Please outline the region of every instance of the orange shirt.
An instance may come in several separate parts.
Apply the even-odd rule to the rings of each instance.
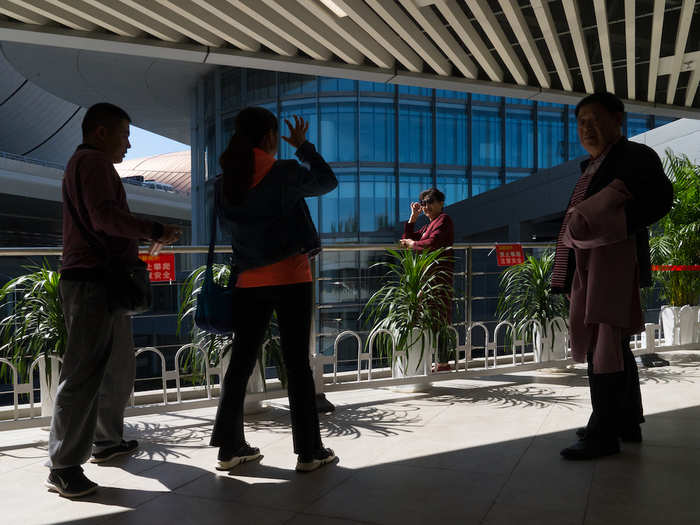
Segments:
[[[243,271],[239,274],[236,287],[243,288],[293,284],[312,281],[311,268],[307,254],[296,254],[276,263]],[[254,147],[255,163],[255,172],[251,188],[256,186],[268,173],[275,161],[274,157],[260,149]]]

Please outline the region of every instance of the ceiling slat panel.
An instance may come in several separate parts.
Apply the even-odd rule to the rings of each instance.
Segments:
[[[508,40],[496,17],[491,10],[487,3],[482,0],[467,0],[467,4],[484,31],[495,47],[517,84],[522,85],[527,85],[527,74],[519,60],[512,46]]]
[[[674,58],[672,70],[669,80],[666,101],[667,104],[673,104],[675,97],[680,73],[683,60],[695,4],[695,0],[684,0],[681,9],[678,27],[676,37]]]
[[[696,63],[695,68],[692,72],[690,76],[686,90],[685,107],[691,107],[696,96],[696,95],[700,81],[700,63]]]
[[[573,88],[571,76],[551,12],[547,0],[531,0],[531,4],[549,51],[559,78],[564,90],[571,91]]]
[[[338,34],[342,39],[346,40],[370,60],[378,66],[382,68],[390,68],[394,66],[395,60],[393,56],[383,47],[377,42],[359,25],[349,17],[339,17],[323,6],[319,4],[317,0],[295,0],[301,5],[307,9],[326,25],[330,29]]]
[[[594,0],[594,7],[601,54],[603,65],[604,74],[607,92],[615,93],[615,89],[610,42],[608,22],[606,7],[606,0]]]
[[[317,18],[308,10],[300,4],[286,0],[261,0],[270,8],[281,14],[292,24],[299,30],[309,35],[344,61],[348,63],[359,65],[364,61],[364,57],[361,53],[335,32],[327,25]]]
[[[30,10],[39,15],[59,23],[72,29],[86,31],[93,31],[97,26],[83,18],[75,15],[51,4],[44,0],[33,0],[29,1],[21,0],[8,0],[12,3],[20,7]]]
[[[229,0],[230,3],[252,18],[263,20],[268,27],[297,48],[301,50],[316,60],[327,61],[332,57],[332,52],[299,29],[295,26],[279,12],[272,9],[260,0]]]
[[[588,50],[583,32],[578,4],[577,0],[562,0],[563,6],[577,58],[580,72],[584,84],[584,88],[587,93],[594,93],[594,85],[590,63],[588,54]]]
[[[461,46],[450,33],[440,20],[433,10],[432,6],[419,7],[414,0],[400,0],[404,7],[422,28],[447,56],[462,74],[467,78],[476,78],[478,74],[478,68]]]
[[[383,20],[393,28],[395,32],[415,50],[431,68],[440,75],[445,76],[450,75],[452,69],[452,65],[436,47],[425,37],[420,29],[404,12],[396,2],[385,2],[377,0],[366,0],[367,4],[375,10]]]
[[[236,28],[222,21],[222,19],[203,9],[199,6],[188,0],[157,0],[163,5],[171,9],[176,13],[187,18],[207,31],[227,42],[237,47],[246,51],[258,51],[261,47],[259,42]]]
[[[502,9],[525,55],[528,59],[531,66],[540,85],[545,88],[550,88],[550,78],[542,57],[531,33],[517,0],[499,0]]]
[[[0,0],[0,14],[4,15],[27,24],[40,25],[44,25],[48,23],[49,19],[36,13],[32,10],[13,4],[8,0]]]
[[[647,98],[649,102],[655,101],[657,79],[658,73],[662,33],[663,29],[663,24],[665,0],[655,0],[653,12],[650,51],[648,86]]]
[[[361,27],[376,41],[381,45],[410,71],[415,72],[422,72],[423,68],[423,60],[362,0],[333,0],[335,4],[341,9],[357,24]]]
[[[636,59],[635,44],[636,25],[635,14],[635,0],[625,0],[625,23],[626,45],[627,86],[627,96],[631,99],[635,99],[636,74],[635,57]]]
[[[121,19],[130,24],[159,39],[169,42],[180,42],[186,39],[186,36],[174,30],[168,26],[154,19],[149,18],[141,12],[122,4],[111,2],[107,3],[102,0],[82,0],[99,11]]]
[[[491,54],[488,48],[477,32],[460,6],[455,0],[436,0],[435,4],[436,6],[455,32],[462,40],[468,49],[474,56],[477,62],[485,71],[489,78],[493,81],[503,82],[503,70]]]
[[[98,26],[106,29],[121,36],[136,37],[142,36],[143,32],[136,27],[128,23],[121,18],[109,15],[89,4],[80,0],[46,0],[51,4],[72,14],[81,17]]]

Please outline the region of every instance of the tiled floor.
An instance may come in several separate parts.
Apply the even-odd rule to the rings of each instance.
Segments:
[[[583,368],[561,373],[530,372],[477,380],[442,382],[426,394],[401,394],[386,390],[344,392],[328,396],[338,406],[335,413],[322,417],[324,442],[339,454],[340,463],[307,475],[296,474],[286,405],[273,402],[267,410],[247,420],[247,439],[265,453],[261,462],[243,465],[229,474],[215,471],[216,450],[207,446],[215,410],[211,408],[128,418],[126,435],[140,439],[142,447],[136,456],[106,466],[86,465],[86,474],[102,486],[96,494],[76,502],[64,499],[44,489],[47,430],[35,429],[0,432],[0,516],[3,523],[101,523],[196,524],[209,523],[337,525],[357,523],[416,524],[665,524],[700,524],[700,352],[666,354],[674,366],[641,371],[647,419],[643,445],[624,445],[622,454],[591,462],[568,462],[561,459],[558,451],[575,440],[573,430],[586,422],[589,412],[587,385]]]

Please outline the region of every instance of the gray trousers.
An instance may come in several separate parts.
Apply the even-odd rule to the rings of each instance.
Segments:
[[[107,308],[107,294],[105,286],[98,282],[66,281],[60,280],[60,292],[67,333],[66,347],[55,402],[48,447],[50,468],[63,468],[81,465],[87,461],[93,451],[98,452],[120,443],[123,436],[123,416],[133,388],[135,373],[135,360],[131,318],[123,315],[112,315]]]

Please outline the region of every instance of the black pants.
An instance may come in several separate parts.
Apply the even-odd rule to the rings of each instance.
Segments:
[[[274,309],[277,314],[282,354],[288,377],[288,393],[290,405],[294,452],[303,455],[309,455],[321,446],[319,423],[316,407],[314,381],[309,362],[309,343],[312,307],[312,283],[301,283],[289,285],[271,286],[240,289],[238,295],[239,306],[234,326],[235,333],[230,364],[223,381],[221,395],[210,445],[238,449],[244,443],[244,401],[247,382],[255,366],[258,350],[264,341],[264,337]]]
[[[622,433],[634,428],[644,421],[638,370],[635,358],[629,346],[629,338],[624,337],[621,342],[624,367],[622,372],[599,374],[593,373],[592,355],[588,354],[588,374],[592,405],[593,411],[588,423],[586,438],[606,440],[615,439]]]

